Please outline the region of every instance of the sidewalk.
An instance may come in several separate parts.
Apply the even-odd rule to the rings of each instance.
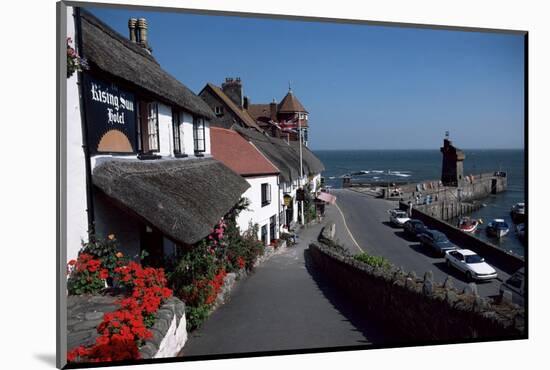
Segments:
[[[335,292],[330,289],[323,277],[317,276],[310,266],[306,249],[310,241],[316,240],[322,225],[314,225],[302,230],[299,235],[299,244],[280,254],[275,256],[256,269],[255,273],[237,284],[228,302],[215,311],[202,328],[190,335],[189,339],[181,354],[183,356],[191,356],[268,351],[275,351],[364,345],[379,341],[381,337],[365,317]]]

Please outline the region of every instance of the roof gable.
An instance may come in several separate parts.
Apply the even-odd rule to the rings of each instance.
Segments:
[[[261,131],[261,128],[257,124],[255,120],[245,111],[240,109],[220,88],[215,85],[211,83],[207,83],[207,84],[203,90],[207,89],[211,92],[222,101],[231,112],[232,112],[248,127],[254,128]]]

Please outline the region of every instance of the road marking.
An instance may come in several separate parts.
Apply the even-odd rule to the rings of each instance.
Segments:
[[[342,211],[336,202],[334,204],[340,213],[342,217],[344,225],[352,240],[355,244],[355,246],[361,251],[359,252],[364,252],[364,251],[359,245],[355,239],[347,224],[345,217]]]

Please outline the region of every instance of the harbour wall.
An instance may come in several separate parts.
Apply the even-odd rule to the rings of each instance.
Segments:
[[[487,262],[510,274],[525,266],[525,262],[524,258],[506,251],[490,243],[480,239],[473,235],[462,231],[458,228],[440,219],[436,216],[426,212],[416,207],[413,207],[411,217],[422,221],[428,227],[441,231],[447,236],[450,241],[459,246],[472,250],[485,258]],[[406,210],[409,208],[408,203],[400,202],[400,209]]]
[[[480,297],[475,284],[470,284],[463,290],[454,289],[451,277],[443,282],[434,282],[432,272],[426,272],[423,278],[418,278],[414,272],[407,273],[395,268],[376,268],[356,260],[352,256],[343,254],[329,242],[310,243],[307,252],[314,269],[319,272],[321,277],[336,288],[366,315],[380,322],[386,332],[394,344],[421,343],[431,343],[443,341],[492,339],[516,339],[525,337],[524,309],[507,301],[497,301]]]

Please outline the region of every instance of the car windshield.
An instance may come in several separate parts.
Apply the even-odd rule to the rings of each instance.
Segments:
[[[395,217],[398,218],[403,218],[407,217],[406,213],[404,212],[395,212]]]
[[[479,263],[484,262],[484,259],[478,255],[467,255],[469,256],[465,256],[465,259],[466,263],[472,264],[475,263]]]
[[[433,236],[434,241],[440,242],[441,243],[448,242],[448,240],[446,236],[444,234],[440,233],[434,233]]]

